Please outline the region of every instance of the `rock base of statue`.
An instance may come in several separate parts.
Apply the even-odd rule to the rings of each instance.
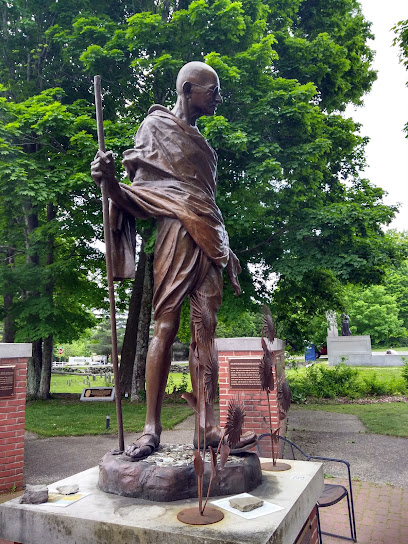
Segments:
[[[99,479],[98,486],[102,491],[123,496],[138,498],[154,501],[167,502],[197,497],[197,479],[193,465],[193,448],[183,445],[161,445],[156,453],[143,460],[135,462],[128,461],[125,455],[113,455],[108,452],[102,459],[99,465]],[[230,495],[251,491],[260,485],[262,481],[262,472],[258,456],[254,453],[247,452],[237,455],[231,455],[222,470],[218,471],[212,482],[210,496],[217,496]],[[211,473],[211,467],[208,456],[205,464],[204,483],[204,497],[206,496]]]

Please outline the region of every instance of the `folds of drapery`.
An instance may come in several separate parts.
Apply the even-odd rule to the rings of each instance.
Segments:
[[[125,152],[123,162],[132,185],[121,184],[123,198],[120,213],[111,206],[112,214],[111,224],[114,247],[114,278],[126,278],[134,265],[134,245],[131,240],[133,229],[131,224],[134,217],[145,218],[149,216],[177,219],[205,255],[216,265],[221,268],[226,266],[229,256],[229,242],[220,211],[215,202],[217,156],[198,131],[173,115],[163,107],[156,105],[151,108],[148,115],[140,127],[135,140],[135,148]]]

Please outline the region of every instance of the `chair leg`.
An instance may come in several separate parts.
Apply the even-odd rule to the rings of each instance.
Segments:
[[[319,507],[317,505],[317,518],[318,524],[319,544],[322,544],[322,535],[334,537],[341,539],[357,542],[356,531],[355,519],[354,514],[354,510],[350,502],[349,494],[346,495],[348,509],[349,525],[350,529],[351,537],[344,536],[324,531],[321,530],[320,521],[319,511]]]
[[[351,482],[350,483],[350,507],[352,520],[351,521],[351,526],[352,524],[354,539],[353,537],[354,542],[357,542],[356,525],[355,519],[354,504],[352,491]]]
[[[346,497],[347,499],[348,512],[349,520],[349,524],[351,536],[351,538],[354,542],[354,533],[352,524],[351,513],[350,502],[348,494]]]

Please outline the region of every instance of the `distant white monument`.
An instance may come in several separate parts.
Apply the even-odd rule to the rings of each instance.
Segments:
[[[329,366],[333,366],[342,362],[350,366],[402,366],[404,363],[404,357],[405,353],[399,353],[391,349],[388,350],[384,353],[372,353],[371,339],[370,335],[352,335],[349,326],[349,317],[345,314],[341,314],[342,333],[340,337],[338,333],[337,317],[336,312],[331,310],[326,312],[327,326],[327,350]]]
[[[338,334],[337,313],[336,312],[332,310],[328,310],[327,312],[326,310],[327,330],[327,336],[338,336]]]

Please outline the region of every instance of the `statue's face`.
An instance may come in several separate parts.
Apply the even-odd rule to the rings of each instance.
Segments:
[[[218,104],[222,103],[222,98],[220,92],[220,83],[217,75],[209,72],[203,72],[196,81],[191,81],[191,105],[194,111],[198,112],[198,116],[204,116],[202,115],[210,116],[214,115]]]

